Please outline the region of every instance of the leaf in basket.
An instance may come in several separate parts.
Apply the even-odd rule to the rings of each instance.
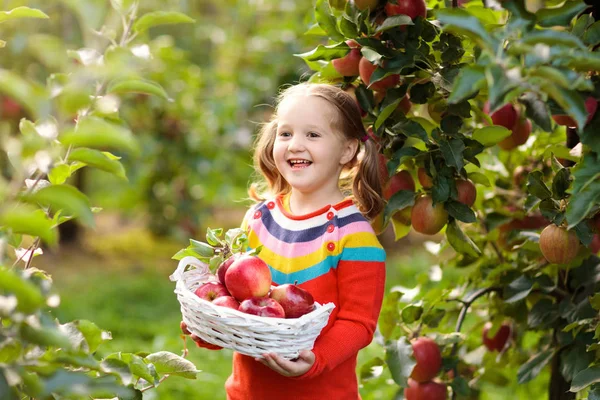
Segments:
[[[218,256],[212,257],[209,262],[209,267],[210,271],[214,273],[223,262],[224,260],[223,254]]]
[[[221,239],[220,239],[223,234],[223,229],[221,228],[213,229],[207,228],[207,232],[206,237],[208,243],[212,246],[223,246],[223,243]]]
[[[163,374],[175,375],[190,379],[196,379],[197,373],[202,371],[197,370],[193,363],[173,353],[164,351],[149,354],[145,359],[147,361],[152,363],[156,369],[157,372]]]
[[[258,247],[254,249],[253,249],[247,253],[247,255],[252,256],[257,256],[262,250],[263,246],[262,245]]]
[[[211,257],[215,254],[215,250],[211,245],[191,239],[190,240],[190,246],[187,248],[194,251],[200,255],[202,257]]]

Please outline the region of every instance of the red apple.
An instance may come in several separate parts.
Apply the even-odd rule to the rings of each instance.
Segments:
[[[360,77],[363,82],[367,86],[371,89],[377,91],[383,91],[387,89],[392,87],[397,86],[400,81],[400,76],[397,74],[390,75],[385,78],[370,85],[370,79],[372,74],[376,70],[377,66],[371,63],[370,61],[363,57],[359,63],[359,71]]]
[[[351,49],[345,56],[337,59],[332,60],[332,65],[339,74],[343,76],[359,76],[359,70],[358,66],[362,56],[357,43],[353,40],[349,40],[345,42]]]
[[[414,230],[420,233],[431,235],[438,233],[446,224],[448,220],[448,214],[442,203],[436,203],[434,207],[433,204],[432,197],[427,194],[416,199],[411,214],[411,222]]]
[[[410,102],[408,94],[401,99],[401,100],[397,108],[397,110],[401,112],[405,115],[407,115],[412,107],[412,103]]]
[[[412,19],[416,18],[418,15],[426,19],[427,11],[426,5],[424,0],[390,0],[385,6],[385,11],[388,16],[399,15],[399,14],[408,15]]]
[[[442,364],[442,359],[440,350],[436,342],[429,338],[425,337],[420,337],[412,342],[413,353],[416,363],[410,376],[413,379],[418,382],[426,382],[432,380],[440,371]]]
[[[231,296],[220,296],[222,297],[218,297],[211,302],[216,305],[233,309],[238,310],[239,308],[239,304],[237,300],[236,300]]]
[[[447,390],[445,384],[433,381],[422,383],[420,383],[412,379],[408,379],[408,387],[404,391],[405,400],[443,400],[447,399]]]
[[[410,226],[411,225],[411,221],[412,207],[410,206],[395,212],[397,213],[393,214],[392,219],[401,224],[406,226]]]
[[[367,9],[367,8],[371,11],[375,9],[379,2],[379,0],[354,0],[354,3],[357,8],[362,11]]]
[[[195,292],[196,295],[201,298],[211,302],[215,299],[222,296],[228,296],[230,295],[226,287],[222,284],[218,282],[207,282],[198,287]]]
[[[483,108],[483,112],[490,116],[494,125],[498,125],[506,127],[508,129],[512,129],[518,121],[518,114],[517,110],[513,105],[509,103],[503,106],[494,112],[490,114],[490,106],[489,102],[486,102]]]
[[[243,254],[239,253],[236,253],[231,256],[221,263],[217,270],[217,276],[219,281],[224,285],[225,285],[225,275],[227,270],[235,260],[236,260]]]
[[[234,298],[239,301],[245,300],[251,297],[262,297],[268,294],[272,280],[270,271],[268,265],[258,257],[254,256],[243,255],[234,261],[227,270],[225,276],[226,287]]]
[[[417,176],[420,183],[423,187],[423,188],[427,189],[433,187],[433,182],[432,178],[428,175],[425,169],[425,168],[420,167],[422,168],[418,168],[417,172]]]
[[[387,163],[388,159],[382,153],[378,153],[378,162],[380,179],[382,187],[386,187],[388,180],[389,182],[389,175],[387,167]]]
[[[489,337],[488,333],[493,324],[491,322],[487,322],[484,326],[482,333],[482,338],[484,344],[489,351],[502,351],[510,337],[512,332],[512,326],[507,322],[503,323],[498,329],[494,337]]]
[[[1,103],[2,107],[1,108],[1,113],[2,119],[16,119],[20,118],[22,114],[22,110],[21,105],[11,98],[9,97],[3,97]]]
[[[270,297],[278,302],[284,310],[286,318],[297,318],[314,310],[314,300],[312,295],[307,291],[294,284],[282,284],[272,289],[270,293]]]
[[[285,318],[285,312],[282,306],[275,300],[268,297],[252,297],[241,302],[239,307],[239,311],[249,314],[265,317],[281,318]]]
[[[577,124],[573,118],[566,114],[558,114],[552,116],[553,120],[559,125],[571,127],[576,127]],[[586,109],[588,113],[588,116],[585,124],[589,123],[594,116],[597,109],[597,100],[590,96],[586,99],[585,104]]]
[[[456,181],[456,186],[458,194],[458,201],[470,207],[475,203],[477,193],[476,188],[472,181],[468,180],[463,180],[461,179]]]
[[[549,224],[541,233],[539,239],[539,246],[543,255],[549,263],[560,264],[567,264],[574,260],[577,257],[580,245],[577,235],[574,230],[568,230],[563,227],[560,227],[554,224]]]
[[[517,123],[513,126],[511,135],[504,139],[500,142],[498,144],[499,147],[505,150],[510,150],[515,148],[525,143],[529,137],[532,129],[532,124],[530,120],[526,118],[522,119],[518,118]]]
[[[396,193],[401,190],[415,191],[415,183],[410,173],[406,169],[398,172],[393,176],[390,179],[384,191],[384,196],[387,201]]]

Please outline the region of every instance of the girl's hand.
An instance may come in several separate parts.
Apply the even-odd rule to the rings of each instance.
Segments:
[[[287,360],[274,353],[269,353],[263,354],[263,359],[256,358],[257,361],[286,377],[296,377],[304,374],[311,369],[315,361],[315,354],[309,350],[304,350],[299,353],[299,357],[294,360]]]
[[[204,348],[211,350],[218,350],[222,349],[222,347],[215,345],[212,344],[205,341],[199,337],[193,334],[187,329],[187,325],[182,321],[180,323],[180,327],[183,334],[188,335],[189,335],[192,340],[196,343],[197,347]]]

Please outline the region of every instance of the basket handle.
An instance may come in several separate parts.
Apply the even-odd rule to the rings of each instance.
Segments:
[[[192,256],[186,256],[180,260],[176,269],[173,274],[170,275],[169,278],[172,281],[177,281],[181,279],[183,275],[185,269],[188,265],[192,265],[196,267],[204,273],[208,273],[209,269],[207,264],[202,262],[196,258]]]

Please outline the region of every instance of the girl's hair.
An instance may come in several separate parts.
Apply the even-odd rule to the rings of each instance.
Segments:
[[[347,93],[335,86],[324,84],[301,83],[290,87],[282,91],[276,100],[278,105],[284,100],[294,96],[315,96],[323,99],[330,103],[336,111],[333,123],[336,129],[343,134],[346,139],[350,140],[354,139],[363,144],[363,153],[359,155],[361,149],[359,145],[351,161],[344,166],[340,179],[340,186],[345,195],[351,195],[362,213],[370,220],[374,219],[383,209],[382,188],[378,157],[378,147],[372,138],[363,140],[368,137],[361,118],[361,112],[355,100]],[[254,168],[264,179],[251,185],[248,192],[251,198],[257,201],[261,201],[270,196],[290,193],[291,187],[278,171],[273,156],[273,150],[277,127],[277,106],[270,121],[263,125],[259,131],[254,150]]]

